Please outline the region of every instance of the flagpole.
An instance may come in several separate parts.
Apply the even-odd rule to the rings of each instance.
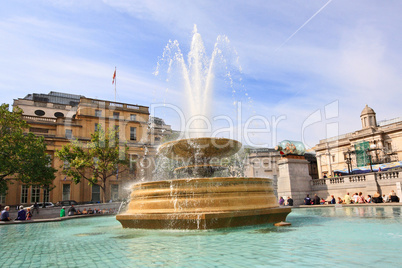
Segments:
[[[115,86],[115,103],[116,101],[116,89],[117,79],[115,76],[115,84],[114,82]],[[115,67],[115,75],[116,73],[116,65]]]

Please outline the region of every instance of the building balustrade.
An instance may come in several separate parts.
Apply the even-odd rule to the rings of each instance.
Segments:
[[[366,180],[366,175],[364,174],[360,174],[358,175],[351,175],[339,177],[327,178],[316,179],[312,180],[312,186],[323,185],[337,184],[354,183],[365,182]]]
[[[384,171],[386,172],[381,172],[375,173],[376,179],[379,180],[384,180],[388,179],[399,178],[399,171]]]
[[[361,182],[366,181],[366,176],[364,175],[352,175],[354,176],[350,176],[349,179],[350,182]]]
[[[39,117],[35,116],[23,115],[22,118],[26,121],[38,121],[49,122],[56,123],[56,119],[55,118]]]
[[[344,183],[344,178],[340,177],[335,177],[337,178],[331,178],[329,179],[330,183],[331,184],[335,184]]]

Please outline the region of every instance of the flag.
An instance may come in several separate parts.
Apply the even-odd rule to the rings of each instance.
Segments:
[[[116,67],[113,75],[112,85],[113,83],[114,85],[116,78]]]

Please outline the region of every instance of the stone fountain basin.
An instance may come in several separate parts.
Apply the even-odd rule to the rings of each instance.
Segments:
[[[200,178],[159,181],[136,184],[132,186],[131,201],[126,212],[115,217],[127,228],[168,229],[201,229],[222,228],[249,225],[271,223],[285,221],[287,214],[290,213],[290,208],[279,208],[273,191],[271,179],[261,178],[245,178],[222,177],[218,178]]]

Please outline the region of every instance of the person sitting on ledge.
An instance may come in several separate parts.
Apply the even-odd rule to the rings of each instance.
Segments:
[[[340,197],[338,197],[338,204],[342,204],[343,202],[342,198]]]
[[[376,194],[373,195],[372,202],[375,203],[382,203],[383,201],[380,193],[377,191]]]
[[[60,211],[60,217],[64,217],[65,215],[65,208],[64,205]]]
[[[86,209],[85,207],[82,212],[82,214],[88,214],[87,210]]]
[[[283,206],[285,201],[282,196],[281,196],[278,203],[279,203],[280,206]]]
[[[335,195],[331,195],[331,199],[330,203],[332,204],[336,204],[336,200],[334,196]]]
[[[359,192],[358,198],[358,202],[356,203],[363,204],[361,203],[366,203],[366,201],[363,195],[362,196],[362,192]]]
[[[327,201],[323,198],[321,198],[320,203],[322,205],[324,205],[326,202]]]
[[[307,205],[311,205],[311,197],[310,199],[309,194],[307,194],[305,199],[304,200],[304,204]]]
[[[313,204],[315,205],[319,205],[320,203],[320,199],[316,193],[313,199]]]
[[[22,205],[18,208],[20,209],[18,212],[17,218],[15,220],[23,221],[26,220],[26,212],[23,206]]]
[[[353,196],[353,203],[357,204],[358,202],[358,197],[359,197],[358,193],[355,193]]]
[[[347,192],[347,193],[344,197],[344,203],[347,204],[351,204],[351,198],[349,194],[349,192]]]
[[[287,206],[293,206],[293,199],[289,196],[287,199]]]
[[[71,206],[68,211],[68,216],[74,216],[76,212],[76,208],[75,210],[74,205],[71,205]]]
[[[90,207],[88,210],[88,214],[94,214],[94,212]]]
[[[366,203],[372,203],[372,200],[371,195],[368,195],[367,200],[366,198]]]
[[[27,209],[26,216],[26,220],[31,220],[32,218],[32,213],[29,207]]]
[[[1,216],[0,220],[3,221],[9,221],[11,220],[9,216],[9,206],[5,206],[3,211],[1,212]]]
[[[399,198],[394,191],[395,190],[392,190],[389,196],[390,203],[391,202],[399,202]]]

